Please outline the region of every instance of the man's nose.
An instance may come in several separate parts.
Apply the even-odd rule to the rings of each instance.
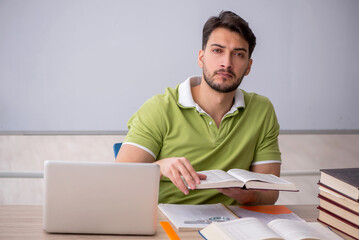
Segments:
[[[226,54],[222,57],[221,66],[223,68],[228,69],[232,68],[232,58],[231,54]]]

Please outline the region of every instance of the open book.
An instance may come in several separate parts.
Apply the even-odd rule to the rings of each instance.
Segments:
[[[239,240],[270,239],[277,240],[275,239],[283,240],[307,240],[311,239],[315,240],[317,239],[336,240],[343,239],[329,229],[318,223],[310,223],[302,221],[283,219],[277,219],[270,222],[267,225],[255,218],[242,218],[226,222],[214,222],[198,232],[206,239],[209,240]]]
[[[299,221],[305,221],[285,206],[281,205],[272,205],[250,206],[237,206],[239,205],[225,206],[221,203],[213,204],[194,205],[176,204],[166,204],[160,203],[158,207],[171,223],[176,230],[181,232],[184,231],[198,231],[208,226],[212,222],[202,222],[197,220],[203,220],[210,219],[214,217],[221,217],[233,220],[240,218],[253,217],[266,224],[275,219],[289,219]]]
[[[257,189],[272,190],[295,191],[299,191],[294,184],[290,182],[271,174],[265,174],[257,173],[240,169],[232,169],[226,172],[221,170],[210,170],[198,172],[207,175],[207,180],[201,180],[200,184],[196,186],[196,189],[224,188],[232,187],[236,187],[248,189]]]

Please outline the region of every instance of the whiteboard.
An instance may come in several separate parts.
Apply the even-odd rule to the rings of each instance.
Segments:
[[[179,1],[157,0],[150,1],[142,0],[121,1],[117,0],[0,0],[0,131],[127,131],[127,119],[152,95],[164,93],[165,87],[175,87],[191,75],[201,75],[201,71],[196,62],[201,43],[202,28],[206,20],[224,10],[234,11],[248,21],[257,38],[257,46],[253,54],[252,72],[244,80],[241,86],[244,90],[268,96],[275,107],[282,130],[342,130],[359,129],[358,93],[359,87],[359,0],[304,0],[300,1],[270,0],[241,1],[237,0],[183,0]]]

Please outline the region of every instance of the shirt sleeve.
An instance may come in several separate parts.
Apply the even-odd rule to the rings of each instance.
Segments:
[[[129,120],[127,125],[129,130],[128,134],[124,140],[124,144],[131,144],[139,147],[150,153],[156,159],[160,150],[163,145],[163,133],[165,128],[164,124],[163,115],[163,110],[159,96],[155,96],[145,102],[142,106]]]
[[[279,149],[278,139],[279,131],[280,127],[276,116],[274,108],[271,102],[268,100],[266,105],[264,118],[262,126],[262,130],[260,135],[258,139],[258,142],[254,158],[252,163],[253,165],[257,164],[270,163],[281,163],[281,153]]]

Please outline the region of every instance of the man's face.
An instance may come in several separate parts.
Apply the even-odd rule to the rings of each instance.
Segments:
[[[252,62],[252,59],[249,59],[249,51],[248,53],[249,46],[247,41],[237,33],[224,28],[216,28],[211,34],[208,40],[205,50],[200,50],[198,61],[199,65],[203,70],[203,77],[209,86],[213,89],[219,92],[231,92],[237,89],[241,82],[244,76],[249,74]]]

